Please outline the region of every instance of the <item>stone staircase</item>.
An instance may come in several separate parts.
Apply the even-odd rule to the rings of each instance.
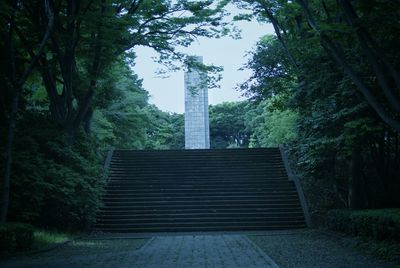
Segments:
[[[115,150],[111,159],[109,180],[103,200],[104,204],[97,216],[96,230],[106,232],[129,232],[133,233],[144,232],[179,232],[202,231],[242,231],[277,230],[306,227],[305,219],[295,184],[289,180],[278,148],[264,148],[259,149],[195,150],[136,151]]]

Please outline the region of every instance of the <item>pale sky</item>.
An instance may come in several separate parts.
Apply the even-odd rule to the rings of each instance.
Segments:
[[[202,56],[205,64],[212,64],[218,66],[223,66],[222,79],[219,83],[221,88],[209,89],[209,104],[217,104],[226,101],[237,101],[246,99],[234,88],[239,84],[245,81],[251,74],[250,70],[238,71],[247,61],[246,52],[251,51],[259,39],[266,34],[274,34],[272,25],[255,21],[247,22],[236,22],[236,24],[241,31],[242,39],[237,40],[227,37],[216,39],[202,38],[187,48],[180,50],[191,55]],[[135,49],[137,57],[136,64],[133,68],[134,72],[143,80],[143,87],[150,93],[150,103],[154,104],[160,109],[167,112],[184,113],[184,71],[179,71],[170,73],[168,78],[157,77],[156,70],[160,68],[160,65],[154,62],[152,58],[157,55],[151,48],[139,47]],[[234,13],[233,9],[229,12]]]

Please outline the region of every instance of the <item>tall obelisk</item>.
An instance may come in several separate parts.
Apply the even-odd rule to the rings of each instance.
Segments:
[[[185,103],[185,149],[210,149],[209,126],[208,97],[208,92],[206,84],[204,80],[206,75],[197,69],[193,68],[186,72],[184,77]],[[193,56],[194,60],[202,64],[202,57],[198,56]]]

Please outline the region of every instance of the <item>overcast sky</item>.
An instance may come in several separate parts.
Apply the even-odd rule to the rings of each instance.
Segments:
[[[242,31],[241,35],[242,39],[237,40],[227,37],[219,39],[212,39],[202,38],[188,48],[181,50],[189,54],[202,56],[205,64],[212,64],[218,66],[223,66],[224,70],[222,74],[224,78],[220,82],[221,88],[213,89],[209,89],[209,104],[217,104],[226,101],[236,101],[245,99],[241,95],[235,88],[239,84],[247,79],[251,74],[250,70],[238,71],[247,61],[246,52],[251,51],[259,39],[266,34],[273,34],[273,30],[272,25],[254,21],[252,22],[238,22],[237,25]],[[154,104],[160,109],[164,111],[180,113],[184,113],[184,73],[181,71],[170,73],[168,78],[157,77],[156,70],[160,68],[159,64],[155,63],[151,58],[157,55],[152,49],[141,47],[137,47],[135,51],[137,55],[136,64],[133,68],[134,72],[143,80],[143,86],[150,94],[150,103]],[[229,12],[233,13],[236,11],[232,8]]]

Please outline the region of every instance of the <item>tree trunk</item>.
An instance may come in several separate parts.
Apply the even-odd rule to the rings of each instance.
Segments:
[[[363,191],[363,186],[362,169],[361,171],[362,166],[362,162],[361,149],[360,145],[356,144],[353,147],[352,154],[351,173],[349,187],[349,207],[352,209],[359,209],[364,207],[365,203]]]
[[[47,0],[44,3],[46,13],[48,20],[47,28],[44,36],[39,46],[37,53],[33,57],[29,65],[19,79],[17,77],[15,47],[14,49],[13,37],[16,26],[15,21],[16,13],[18,5],[18,1],[14,1],[12,6],[13,10],[10,22],[10,28],[8,37],[9,53],[11,68],[11,77],[10,79],[15,90],[11,105],[11,111],[9,121],[5,154],[5,163],[4,174],[1,185],[0,198],[1,205],[0,210],[0,222],[4,223],[7,219],[8,209],[9,205],[10,181],[12,165],[12,149],[13,145],[15,128],[17,119],[18,105],[21,91],[23,86],[37,63],[52,32],[54,21],[54,15]]]
[[[92,130],[92,122],[93,112],[93,108],[89,108],[89,109],[86,114],[83,121],[84,123],[84,131],[87,133],[85,134],[90,134]]]
[[[7,218],[9,203],[10,181],[12,161],[12,149],[14,137],[14,133],[16,124],[16,117],[18,109],[19,95],[19,90],[17,90],[13,97],[12,102],[12,108],[9,120],[8,130],[7,137],[7,142],[5,150],[5,167],[3,180],[2,184],[1,195],[1,203],[0,222],[2,223],[6,222]]]
[[[72,128],[74,131],[78,129],[80,125],[84,120],[90,108],[94,95],[94,90],[91,88],[90,88],[79,105],[78,111],[76,116],[73,122],[72,123]]]

